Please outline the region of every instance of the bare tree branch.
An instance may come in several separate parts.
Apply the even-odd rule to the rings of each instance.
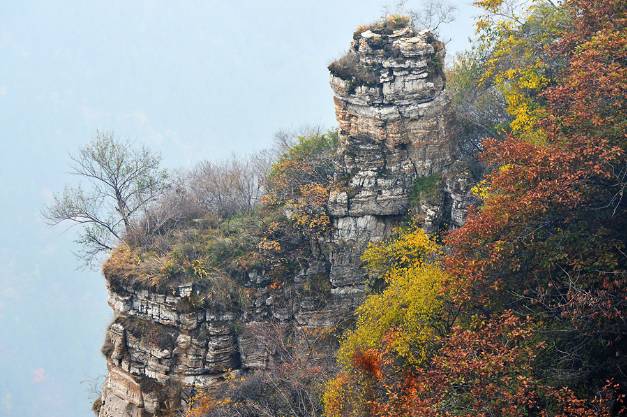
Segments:
[[[82,148],[74,155],[69,156],[72,162],[71,173],[84,180],[85,184],[74,187],[66,187],[63,193],[55,195],[53,203],[41,212],[51,225],[68,222],[83,226],[77,242],[81,248],[78,255],[90,263],[99,255],[112,249],[123,239],[139,230],[142,212],[163,195],[168,186],[166,172],[160,168],[160,157],[145,148],[134,148],[127,142],[117,141],[111,133],[98,131],[93,141]]]

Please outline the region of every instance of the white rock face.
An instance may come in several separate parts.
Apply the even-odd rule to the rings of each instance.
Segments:
[[[366,275],[361,267],[360,256],[368,242],[383,239],[407,214],[411,205],[416,219],[421,219],[423,228],[433,232],[445,225],[457,227],[463,224],[469,197],[470,174],[456,158],[456,143],[449,126],[448,102],[441,65],[444,61],[444,46],[427,31],[418,32],[409,26],[390,32],[380,27],[373,27],[355,36],[348,54],[329,66],[341,141],[339,176],[345,179],[345,186],[330,194],[328,208],[333,220],[334,230],[330,244],[331,281],[334,294],[354,294],[362,290]],[[416,197],[415,184],[420,178],[432,176],[440,179],[425,202]]]

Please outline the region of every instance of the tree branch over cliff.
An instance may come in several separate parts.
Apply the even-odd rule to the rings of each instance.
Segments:
[[[90,265],[101,254],[110,250],[122,240],[139,231],[140,219],[150,205],[162,196],[167,187],[167,174],[160,166],[160,156],[143,147],[134,149],[128,142],[117,141],[112,134],[98,131],[92,142],[80,149],[77,154],[69,156],[73,162],[71,173],[85,181],[86,185],[67,186],[62,194],[56,194],[52,204],[41,212],[51,226],[66,222],[81,226],[82,230],[76,241],[81,248],[76,254]]]

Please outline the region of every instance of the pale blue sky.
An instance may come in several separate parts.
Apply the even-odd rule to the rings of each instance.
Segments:
[[[274,131],[310,125],[334,126],[335,121],[326,65],[347,49],[355,26],[375,19],[382,11],[385,0],[234,0],[221,2],[206,0],[64,0],[0,0],[0,417],[85,417],[91,414],[87,380],[105,374],[105,364],[99,352],[110,316],[103,281],[98,271],[76,271],[78,263],[73,256],[73,232],[48,228],[38,214],[54,192],[73,179],[67,174],[68,153],[90,140],[96,129],[112,130],[120,137],[146,144],[162,154],[167,168],[187,167],[202,159],[221,159],[233,153],[246,153],[270,146]],[[457,21],[442,30],[443,37],[450,38],[449,55],[466,47],[472,28],[471,0],[453,2],[459,7]]]

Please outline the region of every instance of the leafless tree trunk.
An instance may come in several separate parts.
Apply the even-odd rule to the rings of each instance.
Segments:
[[[140,219],[149,205],[162,195],[167,186],[167,176],[165,170],[160,169],[160,157],[144,147],[134,148],[128,143],[115,140],[113,134],[98,131],[94,140],[71,156],[72,164],[71,173],[84,180],[84,184],[65,188],[63,193],[55,195],[53,203],[44,209],[42,213],[52,226],[64,222],[82,225],[82,231],[77,241],[81,247],[77,254],[89,264],[100,254],[110,250],[123,239],[136,231]]]

